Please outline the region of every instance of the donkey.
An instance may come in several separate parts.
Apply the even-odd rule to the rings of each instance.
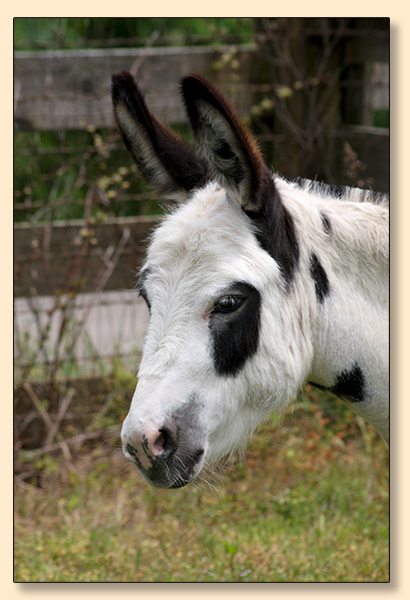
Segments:
[[[254,139],[220,91],[198,74],[183,77],[180,91],[200,154],[153,117],[131,75],[124,71],[112,77],[112,97],[115,117],[124,142],[145,178],[160,195],[181,202],[166,216],[153,234],[137,286],[151,313],[140,366],[138,384],[121,433],[124,455],[137,466],[147,481],[158,487],[179,488],[196,479],[207,461],[215,461],[239,448],[267,414],[284,411],[305,381],[342,397],[356,413],[373,425],[387,442],[389,430],[389,378],[388,341],[389,259],[388,198],[368,191],[324,185],[305,180],[289,182],[267,169]]]

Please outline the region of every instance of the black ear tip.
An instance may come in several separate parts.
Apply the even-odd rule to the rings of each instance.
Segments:
[[[184,96],[198,97],[202,97],[208,94],[210,89],[212,89],[212,85],[205,78],[198,74],[194,73],[190,73],[181,79],[181,89]]]
[[[199,82],[203,79],[199,74],[192,72],[181,78],[181,83],[183,86],[188,85],[188,86],[195,83],[195,82]]]
[[[123,70],[119,72],[112,75],[112,81],[115,82],[129,82],[134,83],[134,81],[133,77],[130,72],[126,71],[127,70]]]
[[[125,70],[112,75],[112,79],[111,90],[113,100],[115,100],[124,94],[128,95],[131,93],[136,93],[137,87],[134,80],[132,76],[129,72]]]

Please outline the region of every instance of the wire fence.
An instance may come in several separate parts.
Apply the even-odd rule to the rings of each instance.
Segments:
[[[72,322],[68,327],[71,343],[74,336],[76,343],[72,344],[71,352],[63,352],[61,358],[61,376],[71,377],[85,375],[96,376],[108,371],[113,358],[121,356],[130,368],[135,371],[142,347],[148,324],[149,314],[144,302],[138,297],[135,291],[129,291],[107,291],[98,295],[94,293],[81,293],[76,296],[71,311],[70,318]],[[54,311],[54,296],[42,296],[34,298],[15,298],[15,329],[16,333],[14,349],[17,370],[21,372],[37,369],[37,377],[42,368],[50,368],[59,342],[59,337],[64,316],[64,309],[61,305]],[[16,374],[16,380],[22,379],[21,374]]]

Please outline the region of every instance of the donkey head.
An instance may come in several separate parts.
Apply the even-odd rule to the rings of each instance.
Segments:
[[[182,95],[200,155],[151,115],[138,88],[128,72],[113,76],[112,93],[115,116],[125,144],[148,182],[163,196],[185,202],[165,218],[153,235],[139,279],[139,291],[150,309],[150,321],[139,372],[139,379],[129,412],[122,428],[124,455],[136,464],[149,482],[160,487],[181,487],[196,478],[206,460],[217,459],[243,444],[249,434],[267,413],[285,403],[301,383],[298,352],[284,299],[292,286],[299,254],[292,220],[282,204],[271,176],[254,141],[228,103],[212,85],[196,74],[182,80]],[[280,340],[273,348],[271,340]]]

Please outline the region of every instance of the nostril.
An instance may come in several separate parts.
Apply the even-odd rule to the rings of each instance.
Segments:
[[[164,428],[160,430],[159,435],[155,440],[152,447],[155,456],[158,457],[165,458],[175,451],[177,446],[176,442],[168,428]]]
[[[165,446],[166,442],[166,436],[167,438],[165,431],[161,431],[159,436],[156,439],[153,444],[153,452],[155,456],[162,454],[164,451]]]

